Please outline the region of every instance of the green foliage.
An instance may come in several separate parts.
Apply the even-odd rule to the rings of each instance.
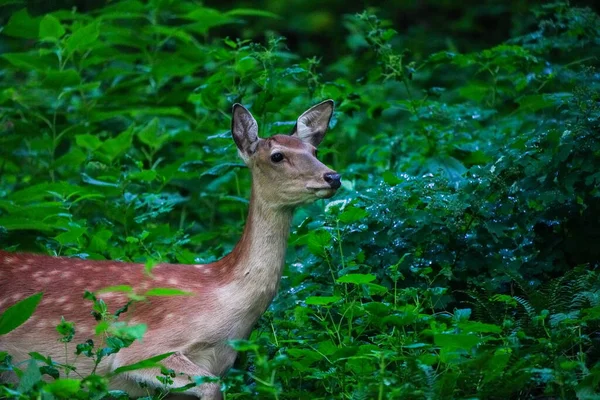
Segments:
[[[301,42],[318,48],[308,59],[272,33],[247,39],[245,35],[279,23],[278,15],[261,9],[236,8],[218,11],[189,1],[109,1],[103,8],[82,12],[66,9],[41,14],[15,6],[2,31],[0,62],[0,243],[2,248],[100,260],[124,260],[145,263],[147,272],[159,262],[210,263],[226,254],[239,238],[250,191],[249,176],[239,161],[228,128],[231,103],[250,105],[264,136],[290,131],[299,112],[323,98],[334,98],[338,108],[319,158],[343,174],[343,188],[333,200],[297,211],[280,294],[248,340],[231,343],[243,356],[222,382],[227,398],[315,399],[596,399],[600,384],[600,76],[597,69],[600,45],[600,18],[592,10],[553,2],[526,13],[514,9],[514,32],[501,40],[469,42],[444,37],[444,28],[485,37],[487,33],[466,22],[481,8],[466,7],[463,20],[450,28],[441,27],[425,40],[416,26],[406,30],[368,11],[346,16],[338,23],[345,42],[329,54],[326,43]],[[36,352],[26,365],[14,365],[9,353],[0,348],[0,371],[16,371],[20,383],[0,386],[0,397],[127,398],[127,394],[108,390],[107,377],[75,375],[67,362],[59,362]],[[90,357],[96,363],[143,337],[145,325],[128,326],[117,320],[128,307],[112,312],[90,292],[97,332],[105,334],[105,343],[71,343],[76,325],[62,320],[56,334],[70,356]],[[6,333],[25,321],[38,304],[33,296],[4,311],[0,318],[0,333]],[[186,295],[185,291],[160,288],[136,295],[129,286],[114,286],[106,290],[125,292],[133,302],[149,296]],[[169,353],[123,367],[115,373],[158,365]],[[169,386],[175,373],[164,369],[157,379]],[[299,14],[297,23],[317,18],[312,14]]]
[[[43,293],[37,293],[24,299],[7,308],[0,316],[0,335],[6,334],[13,330],[25,322],[33,314],[43,295]]]

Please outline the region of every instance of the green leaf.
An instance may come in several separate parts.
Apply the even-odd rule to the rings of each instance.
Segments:
[[[198,34],[204,34],[208,32],[210,28],[229,24],[235,21],[232,16],[228,16],[214,9],[203,7],[198,7],[182,17],[193,20],[195,22],[186,26],[186,29],[194,32]]]
[[[274,13],[264,10],[253,9],[241,8],[236,8],[225,13],[225,15],[232,16],[255,16],[269,18],[280,19],[281,17]]]
[[[229,340],[228,343],[234,350],[239,351],[255,351],[259,350],[259,346],[255,343],[248,340],[238,339],[232,339],[234,340]]]
[[[159,126],[159,122],[158,118],[153,118],[138,134],[138,138],[145,144],[152,148],[155,151],[161,148],[164,144],[169,138],[169,136],[165,134],[160,135]]]
[[[99,27],[99,23],[96,22],[83,26],[76,24],[74,30],[69,38],[65,41],[65,48],[71,53],[78,50],[87,51],[92,44],[97,41],[100,31]]]
[[[478,345],[480,341],[479,337],[475,335],[459,334],[434,334],[434,344],[443,348],[455,348],[459,349],[470,350],[474,347]]]
[[[348,274],[341,277],[336,280],[339,283],[366,284],[369,283],[375,280],[377,276],[370,274]]]
[[[131,146],[134,132],[132,127],[117,135],[119,136],[107,140],[100,146],[99,150],[107,156],[109,161],[111,162],[126,152]]]
[[[466,322],[462,322],[457,325],[463,332],[468,333],[501,333],[503,329],[499,326],[475,321],[470,321]]]
[[[174,288],[152,288],[145,292],[143,296],[186,296],[193,295],[193,293],[191,292],[186,291]]]
[[[43,84],[49,88],[61,89],[78,86],[81,82],[81,78],[78,72],[72,69],[69,69],[61,71],[47,71],[45,79],[43,80]]]
[[[0,219],[0,227],[1,227],[8,231],[17,230],[28,230],[51,231],[54,229],[54,226],[49,224],[44,223],[38,220],[32,220],[26,219],[20,216],[2,216]]]
[[[84,227],[71,226],[73,227],[68,227],[68,231],[55,236],[55,240],[57,240],[60,244],[64,246],[69,245],[77,245],[80,237],[88,230]]]
[[[241,163],[227,162],[216,165],[216,166],[213,167],[201,174],[201,176],[219,176],[229,171],[237,168],[246,167],[246,165]]]
[[[36,361],[33,359],[29,359],[27,362],[27,367],[24,373],[20,378],[19,383],[17,390],[21,392],[27,392],[31,390],[34,386],[43,379]]]
[[[382,173],[382,177],[385,183],[391,186],[395,186],[403,181],[393,173],[390,171],[385,171]]]
[[[128,176],[130,179],[135,180],[147,182],[151,182],[155,180],[157,178],[158,174],[155,170],[142,170],[144,171],[140,171],[129,174]]]
[[[48,66],[44,59],[39,56],[39,54],[27,53],[5,53],[1,55],[1,56],[14,66],[22,69],[29,70],[46,70]]]
[[[53,16],[49,14],[43,17],[40,23],[39,30],[39,38],[42,39],[48,39],[48,38],[57,40],[65,34],[65,30],[58,19]]]
[[[117,322],[109,326],[109,332],[117,338],[120,338],[132,340],[141,340],[146,332],[147,330],[147,325],[145,324],[127,325],[121,322]]]
[[[81,387],[81,380],[77,379],[64,378],[60,378],[51,382],[44,386],[43,390],[52,394],[60,398],[73,398],[80,391]]]
[[[449,179],[454,180],[460,180],[467,169],[460,161],[453,157],[449,156],[436,156],[428,160],[427,165],[431,172],[436,173],[441,169],[446,175]]]
[[[107,293],[114,292],[118,292],[129,293],[133,292],[133,288],[131,286],[127,285],[117,285],[113,286],[105,287],[95,292],[97,294]]]
[[[145,359],[135,363],[119,367],[114,370],[111,374],[111,376],[134,370],[145,369],[159,367],[161,361],[171,356],[175,352],[168,352]]]
[[[326,305],[337,302],[341,299],[341,296],[311,296],[307,298],[306,297],[305,303],[309,305]]]
[[[39,292],[20,301],[6,309],[2,315],[0,315],[0,335],[7,334],[21,325],[28,320],[35,311],[44,293]]]
[[[341,222],[346,223],[350,223],[362,220],[369,214],[366,210],[354,206],[350,206],[345,208],[343,212],[338,217]]]
[[[323,229],[318,229],[320,230],[313,231],[308,234],[308,240],[307,242],[309,250],[315,255],[320,256],[326,256],[326,250],[330,245],[332,240],[332,236],[327,230]]]
[[[2,33],[9,36],[27,39],[37,39],[40,25],[41,17],[31,17],[25,8],[24,8],[12,14],[7,24],[3,27]]]
[[[242,58],[236,62],[235,67],[236,72],[243,76],[250,72],[255,71],[258,65],[258,62],[254,57],[248,56]]]
[[[573,93],[554,93],[550,94],[540,94],[524,96],[516,100],[519,104],[519,111],[530,112],[535,112],[540,110],[546,108],[559,105],[565,101],[573,97]]]
[[[93,151],[99,148],[102,144],[101,140],[97,136],[88,134],[75,135],[76,144],[81,147],[85,148],[85,149]]]

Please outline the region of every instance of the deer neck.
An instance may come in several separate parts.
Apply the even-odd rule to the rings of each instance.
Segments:
[[[242,290],[266,308],[274,296],[278,288],[284,264],[288,237],[294,208],[280,208],[270,207],[258,192],[257,188],[253,184],[247,221],[241,239],[229,256],[232,263],[233,283]]]

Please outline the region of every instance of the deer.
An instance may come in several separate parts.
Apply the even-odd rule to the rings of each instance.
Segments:
[[[237,356],[236,351],[227,343],[231,340],[248,338],[255,324],[271,303],[278,290],[283,270],[289,232],[294,210],[301,205],[332,197],[341,186],[341,176],[316,158],[316,149],[324,138],[334,111],[334,101],[326,100],[308,109],[298,118],[291,134],[278,134],[264,139],[258,137],[258,125],[251,113],[239,103],[232,106],[231,132],[239,155],[250,171],[252,180],[249,210],[241,238],[230,253],[220,260],[209,264],[189,265],[161,263],[152,268],[152,277],[144,272],[144,265],[117,261],[92,260],[0,251],[0,310],[34,293],[43,292],[43,297],[34,314],[22,325],[0,338],[0,350],[9,352],[16,362],[27,360],[31,351],[51,356],[56,361],[65,361],[65,346],[59,342],[55,327],[62,316],[76,325],[74,343],[81,343],[93,335],[94,320],[89,316],[89,301],[85,303],[82,295],[85,290],[96,293],[112,310],[127,304],[127,295],[117,292],[101,292],[101,288],[121,284],[144,290],[159,287],[175,288],[189,292],[190,296],[155,297],[136,304],[129,317],[129,323],[144,323],[148,326],[142,342],[138,341],[103,360],[94,372],[102,376],[116,369],[159,354],[174,352],[160,362],[163,366],[176,372],[172,387],[189,386],[192,377],[210,377],[218,380],[231,368]],[[152,388],[160,387],[158,367],[118,373],[110,379],[109,388],[127,391],[131,396],[148,394],[138,385],[142,383]],[[187,388],[183,394],[207,400],[223,399],[220,384],[214,381]],[[70,356],[79,374],[90,374],[92,366],[86,358]],[[16,378],[4,375],[0,382]]]

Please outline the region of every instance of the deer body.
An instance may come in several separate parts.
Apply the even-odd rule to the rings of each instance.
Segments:
[[[318,199],[331,197],[340,185],[339,176],[316,159],[314,152],[323,137],[333,110],[333,102],[326,100],[301,115],[292,136],[277,135],[264,140],[258,138],[256,122],[249,112],[239,105],[234,106],[232,133],[240,155],[252,171],[253,184],[248,218],[242,237],[232,252],[219,261],[203,265],[160,264],[152,270],[152,277],[144,273],[144,265],[109,261],[94,261],[37,255],[0,252],[0,311],[31,294],[42,291],[44,296],[35,313],[26,323],[0,338],[0,350],[9,352],[16,362],[29,358],[28,353],[34,351],[51,356],[55,361],[74,364],[81,375],[89,374],[93,366],[90,360],[81,356],[75,359],[73,344],[66,361],[64,344],[58,342],[55,327],[62,317],[76,323],[76,334],[72,343],[81,343],[90,338],[99,340],[92,331],[95,322],[89,313],[91,303],[81,298],[84,290],[93,291],[112,285],[129,285],[139,292],[158,287],[171,287],[190,292],[190,296],[154,297],[148,302],[138,302],[124,315],[129,323],[147,323],[148,329],[143,340],[105,359],[95,372],[101,374],[158,354],[173,352],[162,364],[178,373],[173,386],[178,387],[191,383],[188,376],[221,376],[232,366],[237,353],[227,344],[227,340],[247,338],[256,322],[269,305],[276,294],[283,269],[289,231],[294,207]],[[136,383],[143,382],[151,386],[159,386],[157,369],[133,371],[118,375],[111,382],[112,387],[143,395]],[[189,389],[186,393],[205,399],[220,399],[221,395],[218,384],[211,383]],[[113,312],[127,302],[126,296],[118,291],[98,294]],[[0,375],[0,380],[12,378]]]

